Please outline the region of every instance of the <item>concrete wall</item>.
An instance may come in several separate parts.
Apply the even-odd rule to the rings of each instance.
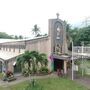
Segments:
[[[22,41],[14,42],[9,42],[0,44],[1,47],[1,51],[10,52],[12,52],[14,55],[14,53],[18,53],[18,54],[22,52],[23,54],[23,52],[28,50],[31,51],[35,51],[33,50],[40,52],[41,53],[45,53],[47,56],[49,64],[48,62],[48,68],[51,69],[51,62],[49,56],[50,58],[51,52],[51,37],[45,36],[47,37],[43,37],[30,40],[23,41],[21,42]],[[7,66],[8,70],[13,71],[14,71],[13,63],[17,60],[14,58],[7,60]],[[21,48],[19,47],[21,44],[22,47]]]
[[[25,50],[25,41],[21,40],[23,41],[18,41],[10,42],[0,43],[0,50],[8,52],[12,52],[21,53],[22,51],[22,54]]]
[[[26,52],[27,50],[31,51],[35,51],[33,50],[40,52],[41,53],[45,53],[47,55],[48,61],[48,67],[51,71],[51,61],[49,57],[50,57],[51,53],[51,37],[44,37],[42,38],[41,38],[33,40],[26,41]]]
[[[8,69],[7,70],[14,72],[14,65],[13,65],[15,61],[16,63],[16,58],[15,57],[9,60],[8,61],[7,65]]]
[[[55,48],[57,43],[58,44],[61,46],[62,50],[62,52],[60,53],[64,54],[68,52],[67,46],[66,35],[66,26],[65,22],[60,19],[49,19],[49,36],[51,37],[51,41],[52,45],[51,43],[52,47],[52,53],[56,53],[54,51],[54,46]],[[56,39],[57,35],[57,29],[56,31],[57,27],[58,25],[60,28],[60,40],[58,40]]]

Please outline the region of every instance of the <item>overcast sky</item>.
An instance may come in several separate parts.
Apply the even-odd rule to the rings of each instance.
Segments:
[[[21,35],[22,35],[26,37],[28,36],[30,37],[32,33],[31,31],[35,23],[36,24],[39,26],[42,33],[47,33],[48,31],[48,19],[52,18],[56,18],[56,14],[57,12],[60,13],[60,17],[63,21],[64,20],[68,21],[68,23],[73,24],[75,24],[83,20],[85,19],[83,18],[90,16],[90,0],[0,0],[0,32],[7,32],[5,33],[16,35],[14,34]]]

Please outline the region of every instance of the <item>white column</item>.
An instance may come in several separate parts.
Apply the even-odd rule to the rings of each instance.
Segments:
[[[67,74],[67,61],[64,60],[64,74]]]

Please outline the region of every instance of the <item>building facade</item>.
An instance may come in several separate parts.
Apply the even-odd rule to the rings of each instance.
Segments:
[[[56,19],[49,19],[48,23],[49,22],[48,36],[47,34],[47,36],[39,37],[32,39],[24,40],[16,41],[8,42],[0,43],[0,52],[4,54],[1,57],[1,58],[0,62],[5,64],[3,67],[3,64],[0,64],[1,66],[0,67],[2,67],[2,69],[5,68],[8,70],[14,71],[14,67],[15,69],[14,65],[16,61],[16,57],[21,54],[28,50],[31,51],[37,51],[42,53],[46,53],[48,57],[48,67],[52,72],[52,70],[56,71],[59,68],[64,70],[64,73],[67,73],[67,58],[69,57],[65,55],[68,53],[67,45],[66,34],[66,26],[65,22],[60,19],[59,18],[58,14]],[[5,56],[6,51],[7,53]]]

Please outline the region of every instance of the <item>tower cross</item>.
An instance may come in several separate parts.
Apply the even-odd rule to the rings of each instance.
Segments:
[[[56,14],[57,18],[58,20],[59,18],[59,13]]]

